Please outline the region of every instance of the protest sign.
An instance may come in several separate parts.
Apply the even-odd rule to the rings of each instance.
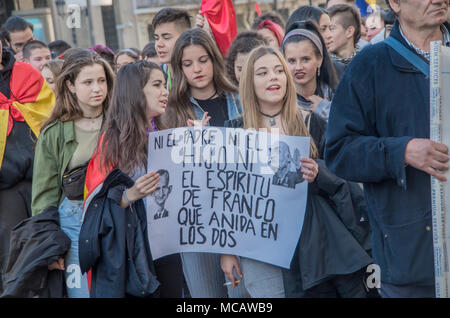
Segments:
[[[154,132],[149,135],[149,152],[148,171],[158,171],[160,178],[158,189],[147,198],[147,213],[149,238],[152,255],[154,259],[170,254],[182,252],[201,252],[233,254],[243,256],[282,267],[288,268],[300,236],[304,218],[307,194],[307,183],[300,172],[300,157],[309,157],[310,137],[294,137],[249,130],[214,127],[187,127]]]
[[[450,48],[442,46],[440,41],[431,42],[430,79],[430,139],[442,143],[450,147]],[[441,298],[446,298],[450,297],[449,289],[450,285],[449,252],[450,242],[449,219],[450,187],[447,182],[442,182],[433,177],[431,183],[432,201],[433,238],[436,288],[436,297]],[[448,170],[445,174],[447,180],[450,180],[450,174]]]

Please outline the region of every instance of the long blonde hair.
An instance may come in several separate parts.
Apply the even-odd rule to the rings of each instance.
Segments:
[[[301,136],[312,137],[311,136],[304,122],[304,119],[299,109],[294,81],[282,54],[277,50],[268,46],[262,46],[256,48],[250,52],[246,62],[244,65],[239,88],[239,92],[242,108],[243,106],[243,117],[244,129],[258,129],[263,128],[262,119],[260,112],[260,107],[256,95],[254,83],[254,65],[256,61],[263,56],[270,54],[277,56],[281,63],[287,78],[287,82],[286,93],[283,99],[283,107],[281,113],[281,119],[285,126],[287,135],[294,136]],[[312,138],[311,138],[310,155],[313,158],[318,158],[318,150]]]

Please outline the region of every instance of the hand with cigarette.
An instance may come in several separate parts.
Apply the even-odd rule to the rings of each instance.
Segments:
[[[238,260],[236,256],[227,254],[222,254],[221,257],[221,267],[223,271],[227,277],[230,281],[232,286],[232,289],[234,289],[240,281],[235,278],[234,273],[234,269],[236,269],[236,272],[241,279],[242,279],[243,275],[242,275]]]

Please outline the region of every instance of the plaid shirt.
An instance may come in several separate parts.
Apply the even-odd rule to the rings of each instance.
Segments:
[[[403,33],[400,26],[399,25],[400,32],[405,41],[407,42],[409,46],[413,48],[418,54],[422,56],[428,61],[430,61],[430,53],[418,48],[410,41],[409,41]],[[443,34],[443,42],[444,46],[449,47],[450,47],[450,34],[446,27],[443,25],[441,25],[441,30]]]
[[[335,54],[330,52],[329,54],[332,60],[340,62],[345,64],[349,64],[352,60],[361,50],[360,46],[357,44],[356,43],[354,51],[351,56],[350,56],[346,58],[341,58],[339,57]]]

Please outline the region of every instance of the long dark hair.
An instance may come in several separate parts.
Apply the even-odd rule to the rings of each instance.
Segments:
[[[117,75],[117,82],[121,85],[116,85],[113,90],[110,108],[105,122],[104,129],[103,139],[100,146],[100,161],[102,169],[108,171],[110,167],[118,168],[126,173],[130,173],[139,168],[145,168],[147,161],[148,144],[147,131],[152,127],[147,118],[147,107],[146,98],[143,91],[144,87],[150,78],[152,72],[163,72],[157,64],[144,60],[125,65],[121,67]],[[155,123],[158,129],[165,129],[159,116],[154,118]]]
[[[255,31],[244,31],[239,33],[233,41],[228,51],[226,59],[226,70],[228,77],[234,85],[238,86],[239,84],[236,78],[235,71],[235,63],[238,53],[247,54],[251,52],[255,48],[259,46],[268,45],[267,41],[259,34]]]
[[[317,35],[321,42],[322,47],[323,57],[319,50],[316,46],[311,40],[304,36],[300,35],[295,35],[287,39],[284,43],[282,50],[283,54],[285,54],[285,47],[290,43],[297,43],[306,40],[310,42],[312,46],[317,57],[322,57],[323,61],[320,70],[320,74],[317,78],[318,87],[322,86],[319,84],[326,84],[333,91],[337,88],[338,80],[335,69],[332,63],[326,48],[325,43],[319,31],[318,27],[315,22],[308,20],[310,21],[298,21],[291,24],[288,28],[286,34],[293,30],[298,29],[305,29],[312,32]]]
[[[182,69],[182,57],[185,48],[191,45],[199,45],[203,47],[208,54],[213,64],[213,81],[219,95],[225,92],[237,92],[238,90],[226,77],[224,62],[223,58],[215,42],[207,32],[200,28],[196,28],[185,31],[178,39],[174,47],[171,59],[171,64],[173,71],[173,85],[169,97],[168,106],[164,117],[167,122],[169,128],[185,126],[187,119],[196,119],[195,115],[191,107],[190,100],[190,88]]]
[[[290,16],[287,23],[286,24],[286,34],[288,29],[290,29],[291,25],[295,23],[295,22],[302,21],[311,20],[315,22],[319,25],[320,18],[321,18],[323,14],[327,14],[325,10],[319,7],[306,5],[300,7],[293,12]]]
[[[74,84],[77,77],[84,67],[96,64],[103,66],[105,73],[107,84],[107,94],[104,102],[103,103],[103,110],[105,113],[108,108],[111,94],[114,84],[114,73],[110,65],[95,52],[87,49],[70,49],[66,51],[63,65],[61,71],[56,79],[56,89],[55,93],[56,97],[55,107],[49,118],[42,128],[43,129],[48,125],[58,120],[63,122],[73,120],[79,119],[83,116],[83,112],[78,104],[77,97],[72,94],[67,86],[67,80]]]

